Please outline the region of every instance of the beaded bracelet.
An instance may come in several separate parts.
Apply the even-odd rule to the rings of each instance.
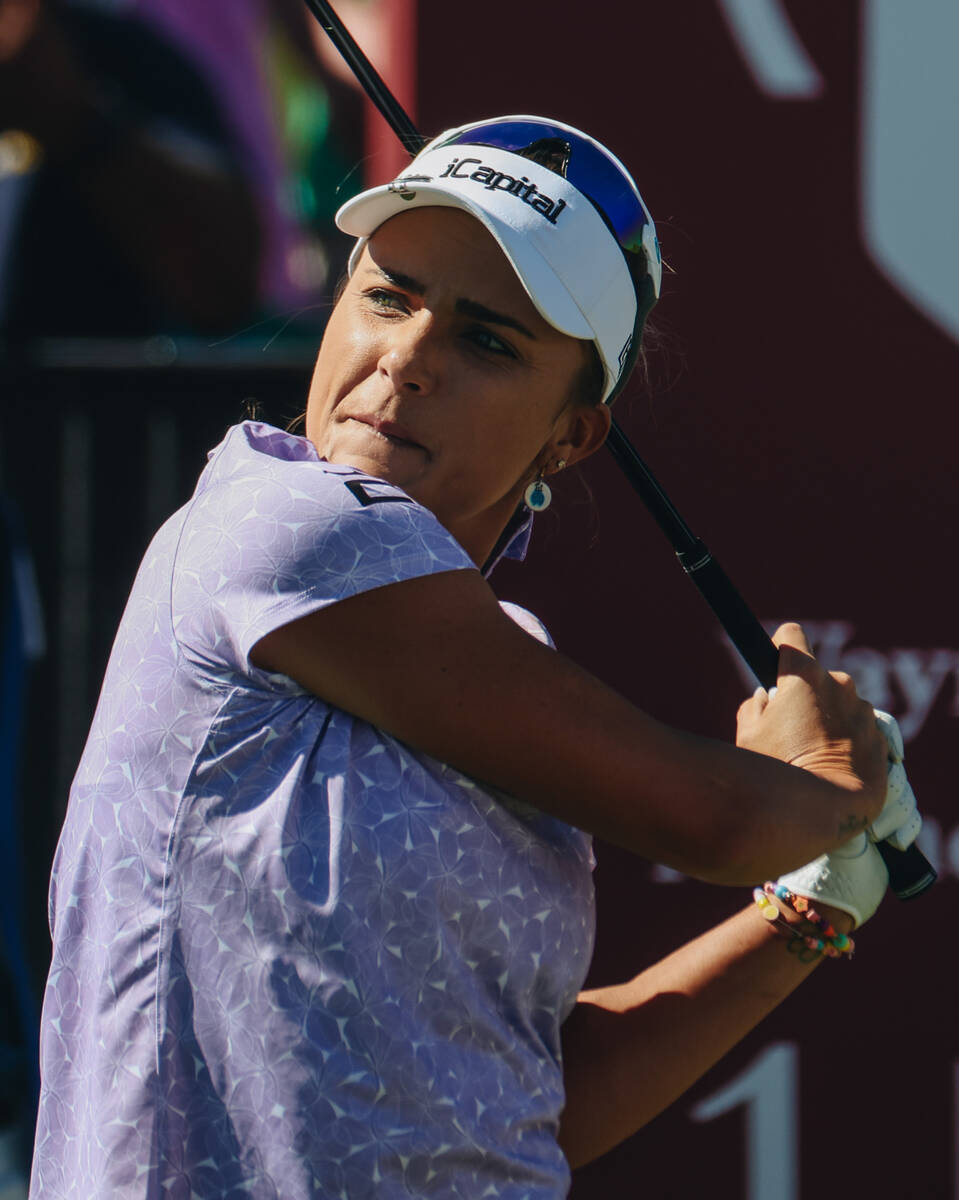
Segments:
[[[855,943],[845,934],[837,933],[831,923],[811,908],[808,898],[794,894],[782,884],[767,882],[764,886],[764,892],[768,895],[774,895],[788,905],[795,913],[820,930],[823,938],[829,941],[839,954],[845,953],[852,954]]]
[[[753,896],[763,918],[781,935],[790,938],[792,942],[801,944],[815,955],[822,954],[831,958],[838,958],[844,955],[851,958],[855,948],[855,942],[845,934],[837,933],[830,923],[809,907],[809,902],[803,897],[797,897],[780,885],[768,883],[763,887],[754,889]],[[776,896],[821,932],[821,937],[805,934],[796,926],[787,921],[770,896]],[[806,905],[802,912],[793,907],[787,896],[795,902]],[[812,961],[801,952],[800,957],[802,961]]]

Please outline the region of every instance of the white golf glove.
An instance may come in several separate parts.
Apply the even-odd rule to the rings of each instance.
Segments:
[[[903,742],[897,723],[889,714],[876,710],[877,721],[888,739],[890,761],[886,802],[880,814],[868,829],[837,849],[781,877],[778,882],[797,894],[849,913],[859,928],[876,911],[888,884],[888,872],[874,842],[887,840],[900,850],[906,849],[918,835],[922,824],[915,798],[902,766]]]
[[[904,750],[902,735],[894,718],[885,712],[874,710],[878,722],[887,739],[890,763],[887,779],[887,793],[885,805],[876,820],[868,827],[867,832],[873,842],[888,841],[899,851],[905,850],[916,838],[921,830],[922,820],[917,808],[917,803],[903,766]]]
[[[781,876],[777,882],[798,895],[805,896],[813,902],[832,906],[851,914],[857,929],[876,911],[888,885],[888,871],[875,845],[862,833],[848,843],[800,868]]]

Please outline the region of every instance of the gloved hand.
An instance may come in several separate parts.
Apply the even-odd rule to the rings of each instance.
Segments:
[[[885,805],[876,820],[868,827],[867,832],[873,842],[888,841],[899,851],[905,850],[916,838],[921,830],[922,820],[917,808],[916,800],[903,766],[904,750],[902,735],[897,723],[892,715],[875,709],[876,719],[888,740],[890,764],[887,779],[887,793]]]
[[[840,847],[808,864],[780,877],[778,882],[797,894],[850,913],[858,928],[876,911],[888,884],[888,873],[874,842],[888,840],[901,851],[911,844],[921,829],[921,818],[903,767],[903,742],[897,723],[889,714],[876,710],[876,718],[888,740],[890,761],[886,802],[880,814],[868,829]]]
[[[848,843],[800,868],[781,876],[777,882],[796,894],[807,897],[814,905],[825,904],[849,913],[858,928],[876,911],[888,885],[888,871],[874,843],[870,842],[865,834],[859,834]]]

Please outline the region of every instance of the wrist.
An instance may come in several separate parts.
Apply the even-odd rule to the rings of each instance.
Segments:
[[[813,909],[839,933],[847,934],[852,932],[856,926],[854,918],[848,913],[832,906],[816,902]],[[803,916],[795,912],[787,906],[778,901],[773,896],[773,901],[777,906],[783,919],[796,928],[798,932],[812,932]]]
[[[848,912],[817,901],[815,906],[817,911],[839,932],[846,934],[850,933],[857,927],[854,919]]]
[[[845,913],[828,906],[813,906],[808,898],[794,892],[780,882],[768,882],[761,887],[754,888],[753,896],[760,913],[772,931],[789,940],[791,949],[795,948],[803,962],[813,962],[821,956],[835,958],[852,955],[856,945],[848,935],[856,922]]]

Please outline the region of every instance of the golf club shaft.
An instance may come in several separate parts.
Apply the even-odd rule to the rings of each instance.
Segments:
[[[419,134],[408,115],[395,98],[367,57],[337,15],[330,4],[322,0],[304,0],[352,71],[369,99],[373,103],[395,133],[406,150],[414,157],[425,144],[427,140]]]
[[[685,522],[638,453],[614,420],[607,443],[615,459],[672,545],[683,568],[712,610],[729,638],[762,686],[768,689],[776,684],[779,653],[769,635],[745,602],[718,562]],[[915,843],[902,852],[885,841],[877,845],[889,873],[890,887],[900,900],[913,899],[925,891],[936,881],[936,872]]]
[[[717,562],[687,525],[614,419],[607,443],[616,461],[672,545],[684,569],[704,597],[737,650],[763,686],[769,688],[777,683],[778,649]],[[326,0],[305,1],[370,98],[412,156],[427,143]],[[884,842],[878,846],[889,872],[890,886],[901,901],[918,896],[935,882],[935,872],[915,843],[903,852]]]

